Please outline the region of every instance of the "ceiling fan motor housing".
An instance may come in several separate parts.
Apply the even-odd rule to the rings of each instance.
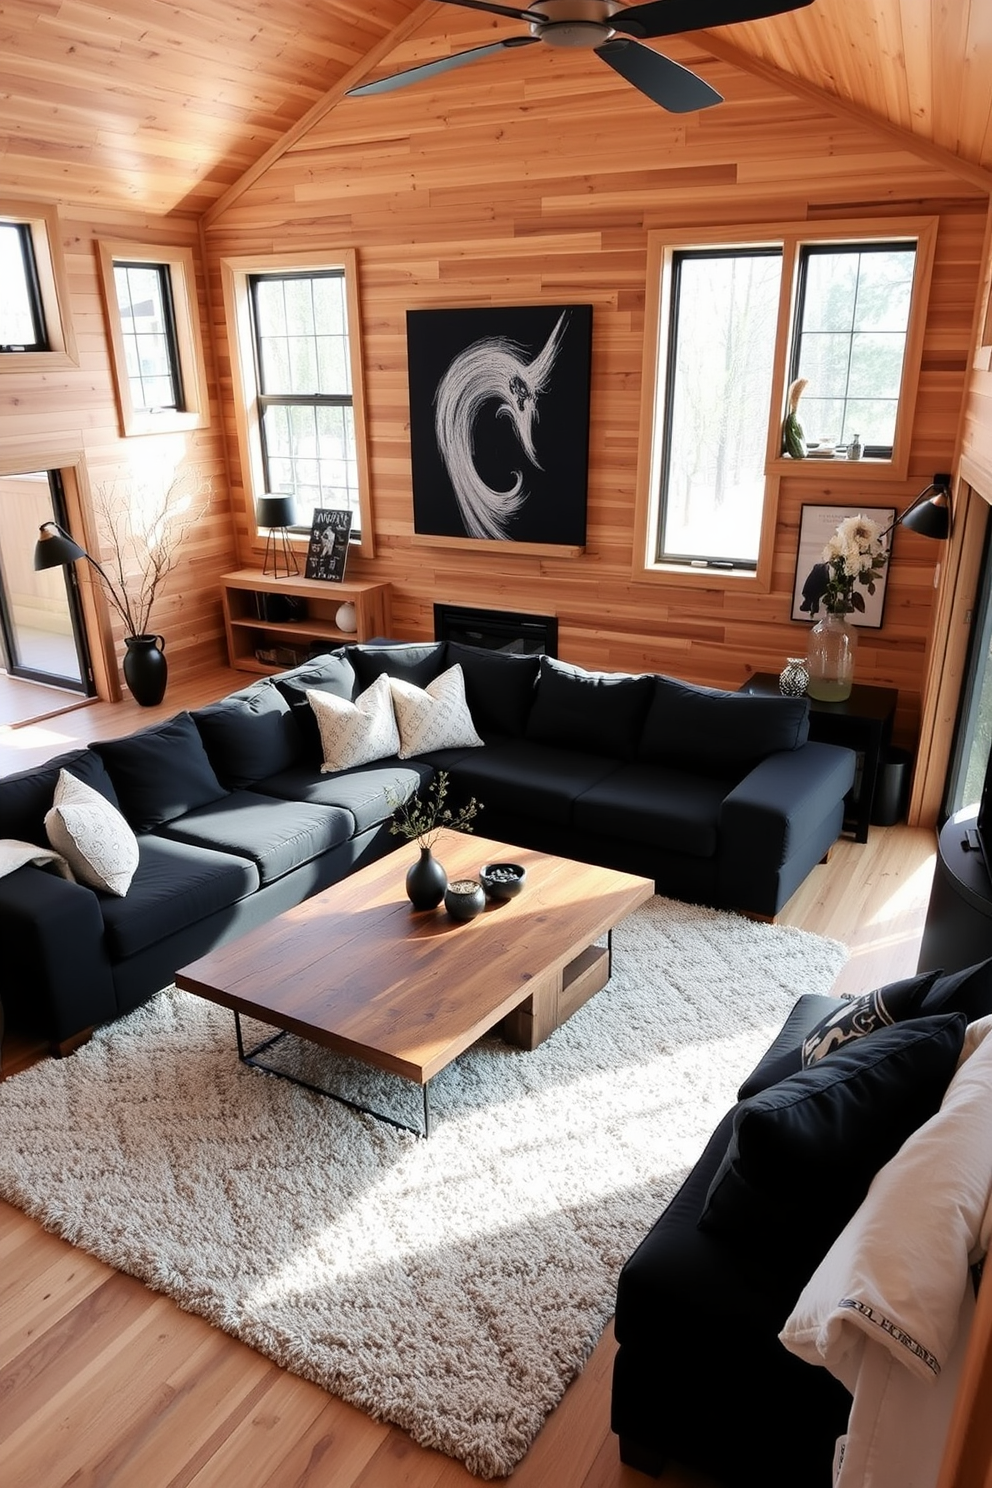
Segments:
[[[529,20],[531,33],[551,46],[589,49],[602,46],[616,34],[608,19],[622,7],[618,0],[537,0],[534,19]]]

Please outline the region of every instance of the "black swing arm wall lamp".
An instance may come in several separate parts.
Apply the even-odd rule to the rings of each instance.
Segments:
[[[880,536],[884,539],[900,525],[921,535],[938,540],[947,540],[950,534],[951,518],[950,495],[952,479],[949,474],[938,473],[934,475],[932,481],[893,522]]]

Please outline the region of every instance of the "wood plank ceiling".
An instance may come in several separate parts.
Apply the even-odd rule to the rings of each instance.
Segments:
[[[465,46],[465,19],[473,13],[419,0],[115,0],[113,7],[84,0],[7,0],[0,12],[0,190],[9,196],[49,200],[101,210],[201,216],[304,120],[329,112],[346,88],[364,76],[444,53],[450,28],[452,51]],[[934,147],[992,171],[992,0],[819,0],[799,12],[700,34],[696,39],[713,53],[807,91],[812,88],[914,136],[923,150]],[[522,31],[513,21],[475,14],[490,30],[486,40]],[[515,66],[510,52],[478,64],[480,83],[488,70]],[[424,28],[422,49],[401,44]]]

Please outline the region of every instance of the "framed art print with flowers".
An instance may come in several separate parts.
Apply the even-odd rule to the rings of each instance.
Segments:
[[[896,515],[895,507],[866,507],[802,505],[791,615],[792,620],[809,623],[819,620],[827,613],[842,614],[850,624],[863,628],[880,628],[882,624],[889,552]]]

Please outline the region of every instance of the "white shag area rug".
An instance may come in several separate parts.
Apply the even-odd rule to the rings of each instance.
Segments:
[[[146,1283],[287,1367],[489,1478],[510,1473],[596,1344],[613,1310],[618,1271],[664,1207],[800,993],[829,991],[847,953],[843,946],[794,929],[766,925],[656,897],[615,929],[612,982],[537,1050],[528,1053],[487,1037],[432,1082],[433,1135],[426,1141],[237,1061],[232,1014],[173,988],[98,1034],[67,1061],[47,1061],[0,1084],[0,1193],[57,1234]],[[351,1091],[381,1107],[420,1106],[420,1089],[391,1077],[358,1070]],[[290,1040],[310,1074],[326,1056]],[[320,1078],[346,1080],[344,1060]]]

